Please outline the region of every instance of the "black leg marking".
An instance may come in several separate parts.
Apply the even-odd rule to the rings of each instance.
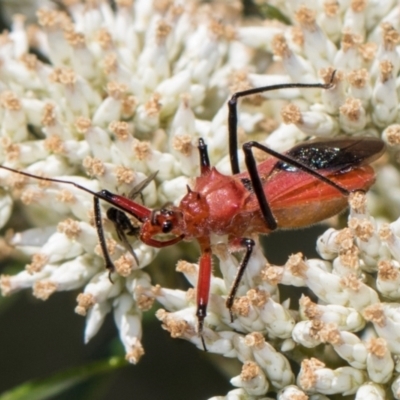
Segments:
[[[101,215],[100,203],[98,197],[93,197],[94,205],[94,212],[95,224],[99,240],[100,245],[103,255],[105,262],[106,269],[109,271],[109,278],[112,283],[111,273],[115,271],[115,267],[111,259],[107,249],[102,222]]]
[[[242,238],[240,242],[241,245],[246,248],[245,254],[239,266],[237,274],[233,283],[226,301],[226,306],[229,310],[231,322],[234,320],[232,310],[233,303],[240,283],[252,253],[255,244],[254,240],[246,238]]]
[[[196,312],[196,316],[198,321],[197,331],[202,343],[203,349],[206,353],[208,351],[205,342],[203,335],[204,319],[205,321],[207,304],[202,304],[200,305],[199,305]]]
[[[200,138],[198,147],[200,159],[200,167],[201,175],[202,175],[210,170],[210,163],[207,148],[207,146],[202,138]]]

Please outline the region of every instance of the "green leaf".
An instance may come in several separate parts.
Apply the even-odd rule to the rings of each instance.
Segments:
[[[275,19],[287,25],[291,25],[292,24],[289,18],[284,14],[277,8],[271,5],[267,4],[266,4],[261,7],[261,11],[267,19]]]
[[[39,379],[26,382],[0,395],[0,400],[41,400],[48,399],[91,377],[96,375],[105,373],[129,365],[123,357],[113,357],[107,360],[97,361],[87,365],[66,370],[44,379]]]

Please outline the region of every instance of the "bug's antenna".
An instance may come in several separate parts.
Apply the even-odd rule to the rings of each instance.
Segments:
[[[75,187],[88,193],[95,197],[100,198],[108,202],[110,201],[101,194],[102,193],[95,192],[89,189],[74,182],[55,178],[49,178],[40,176],[40,177],[30,173],[23,171],[18,170],[2,165],[0,165],[0,169],[3,169],[8,171],[14,173],[38,180],[38,179],[44,181],[55,183],[59,183],[69,185],[75,186]]]

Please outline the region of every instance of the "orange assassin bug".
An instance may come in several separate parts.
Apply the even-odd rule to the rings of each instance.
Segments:
[[[229,150],[232,176],[223,175],[210,165],[206,144],[199,138],[200,174],[193,187],[187,187],[187,192],[178,206],[168,205],[159,209],[150,209],[132,200],[155,176],[150,177],[127,197],[111,193],[105,190],[96,193],[74,182],[58,179],[41,177],[4,166],[0,168],[36,179],[72,185],[93,195],[94,200],[95,222],[107,269],[112,273],[114,266],[106,248],[100,213],[99,199],[103,200],[112,205],[106,215],[114,222],[119,237],[126,243],[126,235],[137,234],[143,243],[158,248],[170,246],[184,240],[197,240],[201,250],[197,291],[197,308],[198,332],[205,350],[206,345],[202,334],[209,296],[212,257],[210,234],[228,235],[229,244],[236,249],[240,246],[245,252],[226,302],[227,307],[233,321],[232,307],[236,292],[253,250],[255,242],[248,237],[255,233],[266,234],[278,228],[299,228],[319,222],[342,211],[347,205],[347,195],[356,190],[367,191],[374,182],[375,175],[370,163],[380,157],[385,147],[382,140],[370,137],[340,137],[332,139],[316,139],[300,144],[281,154],[255,141],[244,143],[243,149],[247,171],[240,173],[237,148],[237,102],[239,98],[272,90],[290,88],[315,88],[328,89],[333,86],[334,72],[328,84],[284,84],[250,89],[233,94],[228,103],[229,112],[228,116]],[[252,148],[266,152],[270,157],[257,165]],[[142,224],[139,228],[133,226],[124,213],[131,215]],[[174,237],[161,240],[157,237],[164,234]]]

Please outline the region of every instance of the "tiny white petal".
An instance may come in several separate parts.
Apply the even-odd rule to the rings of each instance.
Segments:
[[[86,323],[84,333],[84,342],[87,343],[95,336],[101,327],[106,316],[111,310],[111,306],[108,301],[104,301],[106,302],[97,303],[88,311],[86,319]]]

